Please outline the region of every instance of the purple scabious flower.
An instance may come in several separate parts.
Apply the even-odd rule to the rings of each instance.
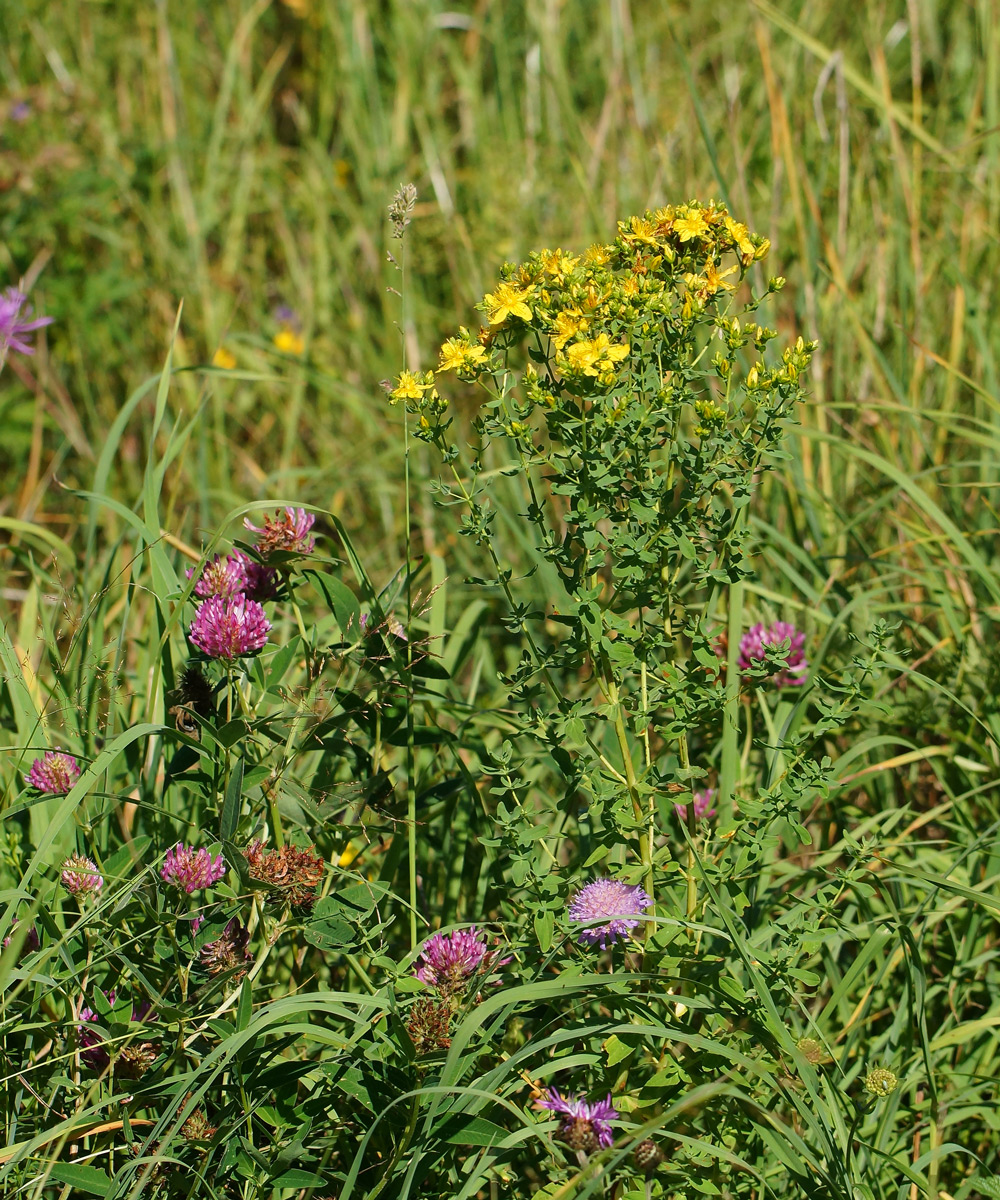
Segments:
[[[448,934],[436,933],[423,946],[420,953],[422,963],[414,972],[417,979],[434,987],[442,993],[453,993],[461,990],[468,979],[481,971],[488,971],[510,960],[497,961],[499,950],[490,950],[481,932],[473,927]]]
[[[194,588],[194,594],[203,599],[213,595],[231,596],[248,591],[248,574],[244,557],[235,554],[224,557],[217,555],[211,563],[206,564]],[[186,573],[188,579],[192,577],[193,571],[189,569]]]
[[[0,295],[0,367],[5,360],[9,351],[13,350],[26,355],[31,355],[35,352],[29,340],[25,340],[26,335],[39,328],[52,323],[53,317],[42,317],[31,319],[32,307],[26,304],[26,297],[18,288],[7,288]]]
[[[60,795],[68,793],[80,776],[80,768],[73,756],[63,752],[58,749],[54,751],[46,751],[42,758],[35,759],[29,772],[24,776],[25,782],[43,794]]]
[[[575,897],[569,907],[569,918],[575,922],[587,922],[589,926],[578,933],[579,944],[593,947],[599,945],[603,949],[621,939],[627,938],[631,930],[640,924],[638,918],[653,902],[641,886],[634,886],[609,878],[601,878],[584,887]]]
[[[564,1096],[554,1089],[546,1089],[547,1095],[537,1102],[538,1107],[549,1110],[563,1117],[558,1135],[573,1148],[588,1153],[611,1146],[614,1140],[611,1126],[618,1118],[610,1092],[604,1100],[589,1102],[582,1094],[578,1096]]]
[[[271,627],[259,602],[247,599],[243,593],[232,596],[211,595],[199,605],[189,632],[190,641],[208,657],[231,661],[239,657],[257,652],[266,644]]]
[[[693,801],[695,821],[700,821],[704,818],[709,818],[716,815],[716,810],[711,807],[715,794],[715,788],[710,788],[694,792]],[[675,804],[675,812],[682,820],[686,819],[687,805]]]
[[[70,894],[78,898],[97,895],[103,889],[104,879],[95,863],[89,858],[74,854],[65,860],[62,865],[60,878],[63,886]]]
[[[206,848],[196,849],[179,842],[175,847],[167,852],[161,870],[161,878],[168,884],[184,891],[189,894],[210,887],[225,876],[227,869],[223,856],[219,854],[215,859]]]
[[[260,536],[255,546],[262,558],[267,559],[272,553],[279,552],[298,554],[308,554],[315,548],[315,539],[308,535],[315,521],[315,516],[301,508],[287,507],[283,510],[278,510],[273,517],[266,518],[263,526],[255,526],[248,518],[244,518],[244,527]]]
[[[786,639],[790,643],[782,669],[769,678],[776,687],[797,686],[803,684],[808,665],[804,655],[805,634],[797,630],[793,624],[778,620],[768,627],[759,622],[743,635],[740,642],[738,664],[740,671],[745,673],[753,667],[762,665],[765,657],[765,647],[780,646]]]

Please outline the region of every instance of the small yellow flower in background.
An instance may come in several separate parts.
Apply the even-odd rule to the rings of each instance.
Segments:
[[[305,347],[305,341],[301,334],[290,328],[283,328],[276,333],[273,339],[273,343],[278,350],[287,354],[299,356],[303,354]]]
[[[580,261],[579,256],[575,256],[565,252],[560,248],[554,251],[550,250],[544,250],[540,253],[539,258],[545,273],[555,278],[560,279],[571,273]]]
[[[357,858],[361,851],[361,847],[355,847],[350,841],[339,857],[338,864],[341,867],[348,867]]]
[[[234,355],[224,347],[220,346],[213,355],[212,360],[212,365],[218,368],[229,370],[235,369],[237,361]]]
[[[498,285],[494,293],[486,294],[484,298],[490,325],[500,325],[512,315],[526,321],[532,320],[532,310],[525,301],[534,290],[532,286],[517,288],[509,283],[503,282]]]
[[[673,230],[681,242],[686,242],[695,237],[701,237],[709,233],[709,227],[700,211],[693,211],[689,210],[687,215],[675,218],[673,226]]]
[[[311,0],[282,0],[282,3],[297,17],[304,18],[310,14],[311,8]]]
[[[652,221],[644,217],[634,216],[629,219],[627,224],[623,222],[618,225],[625,241],[631,244],[646,244],[654,247],[658,245],[656,227]]]

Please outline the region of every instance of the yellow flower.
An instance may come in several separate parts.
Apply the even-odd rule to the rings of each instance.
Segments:
[[[338,866],[343,867],[348,867],[357,857],[363,847],[356,847],[349,841],[346,847],[339,857],[338,862]]]
[[[420,401],[423,396],[423,392],[433,385],[421,381],[413,372],[404,371],[398,376],[397,385],[389,394],[394,401],[407,400]]]
[[[754,245],[749,239],[749,233],[745,224],[735,221],[728,216],[725,220],[725,228],[735,243],[739,253],[743,257],[752,260],[756,252]]]
[[[556,278],[561,278],[572,272],[579,261],[579,257],[566,253],[561,248],[554,250],[543,250],[538,257],[545,273]]]
[[[627,226],[624,222],[619,225],[624,240],[632,244],[646,244],[652,246],[657,246],[656,227],[653,222],[643,217],[634,216],[629,219]]]
[[[221,369],[230,370],[236,367],[237,361],[234,355],[224,347],[220,346],[213,355],[212,360],[212,365]]]
[[[592,244],[584,254],[584,259],[588,264],[598,266],[605,265],[610,262],[613,255],[613,246],[602,244]]]
[[[733,290],[734,285],[726,282],[726,278],[737,270],[733,266],[720,273],[715,265],[710,263],[706,269],[704,275],[689,273],[682,276],[689,290],[698,294],[703,299],[710,297],[720,290]]]
[[[678,235],[680,242],[687,242],[693,237],[701,237],[709,232],[709,227],[701,213],[695,209],[693,213],[689,211],[689,215],[676,218],[673,225],[673,231]]]
[[[490,325],[500,325],[511,316],[515,316],[525,321],[530,321],[532,317],[532,310],[525,301],[534,289],[532,285],[518,289],[509,283],[501,282],[493,293],[488,294],[484,297]]]
[[[452,371],[459,372],[473,370],[482,366],[486,361],[487,357],[485,349],[480,345],[473,345],[461,338],[449,338],[440,348],[437,372]]]
[[[303,336],[290,328],[286,327],[279,330],[274,337],[273,342],[276,348],[283,353],[299,356],[303,354],[305,347]]]
[[[614,364],[626,358],[630,349],[628,344],[611,343],[609,336],[605,333],[600,333],[596,339],[575,343],[568,348],[566,355],[567,366],[570,372],[596,378],[600,377],[603,382],[607,382],[607,378],[613,371]]]
[[[583,316],[578,308],[564,309],[557,313],[553,321],[552,334],[552,340],[557,349],[562,350],[570,339],[580,333],[586,331],[589,323],[588,319]]]

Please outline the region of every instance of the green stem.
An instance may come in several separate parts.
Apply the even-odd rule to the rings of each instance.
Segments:
[[[739,777],[740,759],[739,732],[739,709],[740,679],[738,663],[739,659],[739,646],[742,635],[743,605],[745,584],[741,581],[731,585],[729,591],[727,635],[728,639],[725,696],[723,715],[721,759],[717,804],[720,827],[732,819],[735,791]]]

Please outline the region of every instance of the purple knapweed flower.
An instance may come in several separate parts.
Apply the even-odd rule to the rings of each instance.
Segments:
[[[601,878],[587,885],[575,896],[568,909],[571,921],[590,923],[577,935],[580,945],[592,946],[599,945],[603,949],[621,939],[627,938],[631,930],[640,924],[638,918],[653,902],[641,886],[632,886],[610,878]]]
[[[43,794],[62,795],[70,791],[80,775],[80,769],[75,757],[58,749],[54,751],[46,751],[42,758],[35,759],[29,772],[24,776],[25,782]]]
[[[618,1118],[610,1092],[604,1100],[589,1102],[582,1094],[575,1097],[561,1095],[557,1089],[549,1088],[545,1096],[536,1103],[538,1107],[557,1113],[563,1118],[558,1135],[573,1148],[588,1153],[611,1146],[614,1140],[611,1126]]]
[[[215,859],[206,848],[196,849],[179,842],[175,847],[167,852],[161,870],[161,878],[168,884],[184,891],[189,894],[210,887],[225,876],[227,869],[223,856],[219,854]]]
[[[490,950],[481,933],[473,926],[467,929],[455,931],[449,934],[436,933],[423,945],[420,954],[423,963],[414,971],[415,977],[445,993],[459,991],[470,977],[480,972],[486,972],[510,960],[497,961],[499,950]]]
[[[786,639],[790,643],[782,669],[769,678],[776,687],[802,685],[808,666],[804,654],[805,634],[797,630],[793,624],[777,620],[768,628],[759,622],[743,635],[740,642],[738,664],[740,671],[746,673],[753,667],[763,665],[766,646],[780,646]]]
[[[0,367],[4,362],[9,351],[13,350],[26,355],[32,355],[35,349],[25,337],[34,330],[52,323],[53,317],[42,317],[31,319],[32,307],[26,304],[26,297],[18,288],[7,288],[0,295]]]
[[[252,558],[242,550],[233,551],[231,557],[239,560],[243,567],[247,581],[245,590],[246,598],[260,602],[274,598],[277,593],[277,571]]]
[[[693,792],[694,817],[696,822],[716,815],[716,810],[711,807],[715,794],[714,788]],[[682,820],[686,820],[687,805],[675,804],[675,812]]]
[[[308,535],[315,521],[315,516],[302,508],[287,507],[283,510],[278,510],[273,517],[266,518],[263,526],[257,527],[248,518],[244,518],[244,527],[260,536],[255,546],[262,558],[267,559],[272,553],[279,552],[299,554],[308,554],[315,548],[315,539]]]
[[[89,858],[74,854],[65,860],[62,865],[60,878],[63,886],[70,894],[78,898],[97,895],[103,887],[104,879],[95,863]]]
[[[213,595],[231,596],[248,591],[248,575],[243,556],[234,554],[224,557],[217,555],[211,563],[206,564],[193,589],[196,596],[206,598]],[[189,580],[193,574],[193,570],[189,570],[185,572]]]
[[[260,604],[242,594],[234,596],[210,596],[199,605],[189,632],[190,641],[208,657],[229,661],[258,651],[266,644],[271,627]]]

